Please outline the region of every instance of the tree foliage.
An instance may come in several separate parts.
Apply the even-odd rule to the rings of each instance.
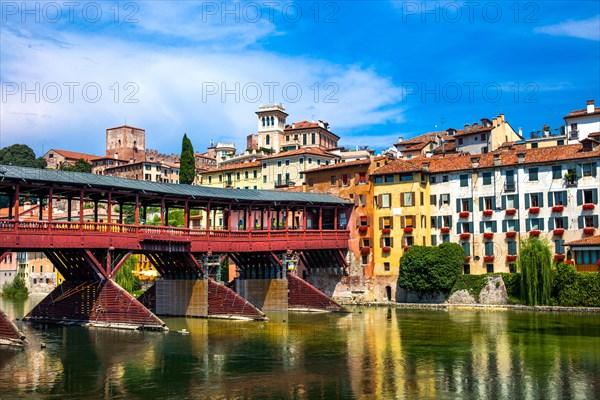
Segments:
[[[190,184],[194,181],[196,172],[195,167],[194,149],[190,140],[185,133],[182,142],[182,149],[180,159],[180,172],[179,179],[180,183],[185,184]]]
[[[10,146],[0,149],[0,164],[36,168],[46,168],[46,161],[43,157],[36,158],[34,151],[28,146],[24,144],[15,144]]]
[[[2,294],[7,297],[20,298],[24,298],[28,297],[28,290],[25,281],[24,277],[21,275],[17,275],[13,280],[13,282],[4,284]]]
[[[138,262],[138,258],[135,256],[131,256],[118,271],[114,278],[115,282],[125,290],[130,293],[132,293],[140,289],[141,285],[139,279],[133,273]]]
[[[465,253],[463,249],[460,245],[453,243],[443,243],[436,247],[432,247],[414,246],[402,256],[400,263],[400,274],[398,280],[399,286],[411,291],[416,292],[419,296],[428,295],[433,295],[438,292],[449,293],[461,273],[462,266],[465,258]]]
[[[521,274],[521,294],[524,300],[527,305],[546,305],[550,303],[552,287],[552,255],[549,247],[546,242],[534,237],[524,241],[521,246],[518,264]]]
[[[80,159],[76,161],[76,163],[72,165],[67,163],[63,163],[61,164],[59,169],[64,171],[79,172],[91,173],[92,171],[92,165],[84,160],[85,159]]]

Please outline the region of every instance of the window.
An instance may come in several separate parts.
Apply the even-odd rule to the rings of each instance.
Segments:
[[[529,230],[541,230],[542,228],[542,220],[539,218],[532,218],[528,220],[530,224],[528,231]]]
[[[244,175],[246,180],[250,179],[249,178],[249,171],[245,171]]]
[[[253,178],[256,179],[257,177],[257,170],[253,170]]]
[[[591,203],[595,203],[594,198],[594,190],[588,189],[590,190],[584,190],[583,193],[583,197],[584,203],[588,204]]]
[[[414,237],[412,236],[406,236],[405,235],[404,240],[406,246],[410,246],[414,245]]]
[[[363,238],[362,241],[362,247],[370,247],[370,239],[368,238]]]
[[[507,242],[507,249],[508,255],[516,255],[517,253],[517,242],[513,240]]]
[[[460,186],[463,187],[467,187],[468,185],[468,175],[466,174],[461,174],[460,177]]]
[[[280,159],[277,163],[277,166],[280,167],[282,166],[282,163]]]
[[[313,133],[311,133],[311,140],[312,144],[316,144],[316,135],[313,131]]]
[[[494,254],[494,242],[490,241],[484,243],[485,247],[485,256],[493,256]]]
[[[360,216],[359,219],[359,226],[368,226],[369,224],[369,217],[367,216]]]
[[[240,172],[237,172],[236,174],[236,178],[239,182],[240,179],[240,175],[241,177]]]
[[[468,263],[463,265],[463,273],[466,275],[470,274],[470,265]]]
[[[585,163],[587,164],[583,164],[583,177],[586,177],[595,176],[595,170],[596,168],[595,163]]]
[[[290,140],[290,135],[286,135],[286,141],[289,142]]]
[[[492,233],[495,231],[494,226],[495,225],[495,221],[484,221],[483,224],[483,232],[489,233],[492,232]]]
[[[494,264],[486,264],[486,273],[490,273],[488,274],[494,273]]]
[[[381,176],[376,176],[375,179],[375,184],[379,184],[383,183],[383,177]]]
[[[552,169],[552,178],[555,179],[562,179],[562,167],[560,166],[553,166]]]
[[[361,206],[365,206],[366,204],[366,196],[363,194],[359,195],[358,194],[359,204]]]
[[[290,160],[286,160],[285,163],[286,166],[289,166],[290,164]]]
[[[551,199],[553,200],[553,204],[556,205],[566,205],[567,193],[566,191],[562,191],[558,192],[553,192],[552,195]]]
[[[401,194],[401,206],[414,206],[414,192],[406,192]]]
[[[208,176],[208,183],[211,184],[212,182],[212,176]]]
[[[516,231],[517,223],[517,221],[515,220],[509,220],[504,222],[506,222],[506,231],[511,232],[512,232]]]
[[[505,198],[505,207],[502,208],[508,209],[512,209],[517,208],[516,199],[516,195],[507,195]]]
[[[558,140],[557,142],[557,146],[563,146],[564,144],[564,140]]]
[[[393,183],[394,181],[394,176],[392,175],[385,175],[385,183]]]
[[[531,148],[533,149],[538,148],[539,144],[537,142],[533,142],[532,144],[531,142]]]
[[[463,138],[458,138],[458,145],[463,145]]]
[[[384,262],[384,271],[390,271],[390,263],[388,262]]]
[[[430,195],[430,205],[434,205],[434,207],[437,203],[437,199],[436,195]]]
[[[538,181],[538,175],[539,169],[537,168],[531,168],[528,170],[529,176],[529,181]]]
[[[529,195],[530,201],[530,207],[540,207],[540,194],[536,193],[532,193]]]
[[[430,183],[436,183],[436,177],[435,175],[431,175],[429,178]]]
[[[312,177],[308,179],[308,183],[309,187],[313,187],[314,185],[314,177],[313,179]]]
[[[437,218],[433,216],[430,219],[431,228],[433,229],[437,229],[438,228],[437,223]]]
[[[448,175],[443,175],[442,178],[442,182],[448,182],[449,178],[448,179]]]
[[[462,222],[464,223],[461,223],[461,232],[466,233],[471,233],[471,223],[466,222]]]
[[[392,229],[393,227],[393,217],[391,216],[387,216],[385,217],[381,217],[380,221],[381,229]]]
[[[299,164],[303,164],[304,162],[304,158],[299,158]]]
[[[270,135],[266,135],[265,140],[266,145],[270,145]]]
[[[460,200],[461,207],[461,211],[465,212],[466,211],[470,211],[470,206],[469,208],[470,203],[470,199],[466,198]]]
[[[594,221],[594,217],[596,216],[585,216],[584,219],[584,227],[595,227]]]
[[[219,184],[220,183],[221,183],[223,179],[222,180],[222,175],[218,175]]]
[[[267,168],[267,163],[262,163],[262,168],[265,169]]]
[[[267,175],[263,175],[263,183],[267,183]]]
[[[317,165],[320,165],[321,164],[321,160],[319,159],[316,160]]]
[[[331,186],[335,186],[337,181],[337,177],[334,175],[333,174],[330,178],[330,182]]]
[[[440,199],[442,205],[449,205],[450,203],[450,194],[441,194]]]
[[[307,143],[307,134],[303,134],[303,145],[306,145]]]
[[[471,254],[470,250],[471,248],[470,243],[468,242],[464,242],[460,244],[465,252],[465,254],[468,258]]]
[[[367,179],[366,174],[365,172],[360,172],[358,175],[358,184],[365,184],[367,183]]]
[[[485,172],[482,174],[483,180],[483,185],[491,185],[491,172]]]
[[[414,174],[410,174],[408,175],[400,175],[400,182],[410,182],[414,180],[413,175]]]
[[[435,235],[431,235],[431,244],[432,246],[436,246],[437,244],[437,236]]]
[[[348,186],[349,184],[349,178],[348,174],[342,174],[342,185],[344,186]]]
[[[560,239],[556,240],[555,241],[555,253],[558,254],[564,254],[564,240]]]
[[[486,135],[487,134],[482,134],[481,137],[481,141],[485,141],[487,140]]]
[[[451,227],[451,216],[442,216],[442,227]]]
[[[383,195],[379,195],[381,199],[380,207],[383,208],[389,208],[391,205],[391,194],[381,194]]]
[[[368,264],[368,255],[362,255],[361,258],[361,262],[363,265]]]
[[[381,243],[382,247],[392,247],[393,239],[392,237],[386,236],[381,238]]]
[[[484,200],[484,209],[487,210],[493,210],[494,206],[493,207],[494,198],[490,196],[491,197],[485,197]]]
[[[308,164],[312,164],[312,158],[309,157],[308,160]]]

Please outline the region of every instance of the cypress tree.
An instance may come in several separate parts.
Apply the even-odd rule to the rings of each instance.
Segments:
[[[196,172],[195,167],[194,149],[190,140],[187,136],[187,134],[184,134],[182,142],[182,149],[180,159],[180,174],[179,179],[180,183],[186,184],[190,184],[194,182]]]
[[[536,238],[531,238],[524,241],[521,247],[518,264],[521,274],[521,294],[524,300],[527,305],[549,305],[552,288],[552,257],[550,249],[547,243]]]

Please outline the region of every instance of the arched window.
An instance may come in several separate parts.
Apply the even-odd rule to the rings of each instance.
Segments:
[[[262,117],[262,124],[263,128],[265,125],[265,119],[266,118]]]
[[[265,141],[266,145],[270,145],[270,135],[266,135]]]
[[[275,117],[271,116],[271,125],[274,126],[275,125],[274,122],[274,118]]]

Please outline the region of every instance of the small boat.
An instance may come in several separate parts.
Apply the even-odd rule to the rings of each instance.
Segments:
[[[188,330],[184,328],[179,331],[177,332],[183,335],[189,335],[190,332],[186,331]]]

